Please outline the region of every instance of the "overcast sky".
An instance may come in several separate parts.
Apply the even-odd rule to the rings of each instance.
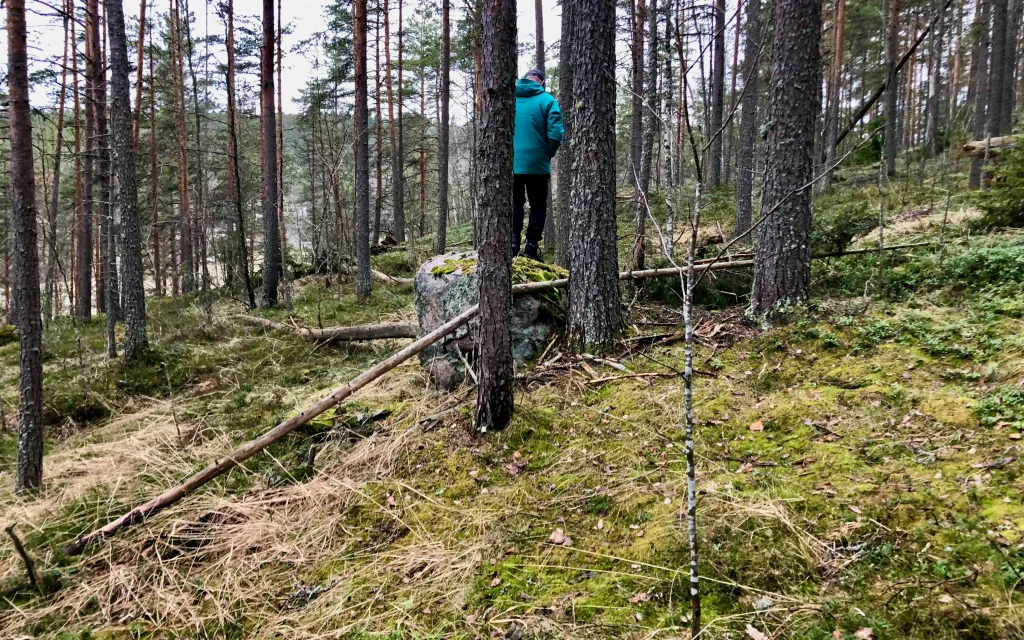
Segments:
[[[298,108],[295,102],[307,81],[314,73],[311,61],[300,55],[288,53],[293,45],[325,29],[324,10],[330,0],[289,0],[282,2],[283,22],[291,27],[292,33],[284,37],[283,79],[284,111],[291,113],[297,112]],[[52,6],[61,0],[27,0],[30,56],[34,59],[33,71],[46,67],[42,60],[58,58],[61,54],[63,45],[63,26],[54,16]],[[224,28],[215,10],[216,0],[210,0],[208,6],[201,0],[190,0],[190,8],[196,18],[194,36],[198,38],[208,32],[221,36]],[[518,35],[521,43],[533,43],[536,29],[535,24],[534,1],[521,0],[518,4]],[[559,39],[561,8],[555,0],[543,0],[546,42],[550,45]],[[235,0],[236,25],[241,16],[262,16],[262,0]],[[138,19],[139,1],[127,0],[124,5],[128,25]],[[170,0],[149,0],[147,12],[151,17],[154,6],[158,13],[167,12]],[[533,61],[532,48],[530,53],[520,58],[520,73],[526,73]],[[465,3],[452,1],[453,23]],[[406,20],[411,14],[417,0],[406,0]],[[397,24],[397,2],[392,2],[392,25]],[[6,33],[0,28],[0,45],[6,53]],[[47,100],[45,92],[33,100]],[[6,54],[0,60],[6,64]],[[134,40],[134,35],[129,34],[129,39]],[[219,57],[224,52],[216,52]]]

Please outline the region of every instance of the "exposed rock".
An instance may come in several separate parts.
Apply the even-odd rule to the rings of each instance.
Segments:
[[[414,279],[415,306],[421,336],[443,324],[477,302],[476,252],[458,252],[437,256],[420,266]],[[511,320],[513,356],[517,363],[523,363],[537,356],[546,345],[561,314],[558,294],[543,296],[518,296],[514,299]],[[472,361],[477,321],[475,320],[447,338],[435,344],[420,355],[421,362],[427,370],[433,384],[437,389],[451,390],[461,383],[466,374],[463,358]],[[534,262],[524,258],[516,258],[513,273],[514,282],[551,279],[565,276],[557,267]]]

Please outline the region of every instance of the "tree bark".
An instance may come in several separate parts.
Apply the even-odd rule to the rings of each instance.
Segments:
[[[543,235],[545,249],[551,249],[552,256],[556,256],[559,251],[559,239],[557,229],[557,213],[553,205],[553,191],[550,179],[548,183],[546,214]],[[535,0],[536,48],[536,67],[543,73],[547,74],[546,63],[546,48],[544,34],[543,5],[542,0]],[[556,170],[559,160],[555,160]]]
[[[261,307],[274,307],[278,301],[278,288],[281,266],[281,250],[277,206],[277,147],[274,93],[275,29],[274,0],[263,0],[263,33],[261,57],[261,86],[260,90],[262,141],[262,213],[264,225],[263,285],[261,299]]]
[[[1006,124],[1009,120],[1009,114],[1004,112],[1004,102],[1005,82],[1013,80],[1007,77],[1006,69],[1007,55],[1007,42],[1008,4],[1007,0],[992,0],[992,21],[991,52],[988,94],[988,135],[997,136],[1007,132]]]
[[[45,324],[49,325],[54,313],[54,296],[58,247],[57,236],[57,220],[60,203],[61,162],[64,143],[65,106],[66,97],[69,43],[69,25],[71,12],[66,9],[63,20],[64,44],[61,83],[59,92],[56,136],[54,158],[54,175],[52,191],[52,198],[48,212],[47,226],[49,231],[49,241],[46,253],[47,259],[42,310]]]
[[[370,237],[371,247],[379,246],[383,200],[383,129],[381,95],[382,81],[380,55],[381,43],[380,32],[381,24],[379,16],[375,21],[375,37],[374,41],[375,63],[375,88],[374,95],[376,128],[375,141],[375,165],[376,183],[374,207],[374,217]],[[315,216],[315,207],[312,208]]]
[[[978,0],[978,5],[973,26],[976,39],[972,55],[972,65],[976,64],[974,77],[972,134],[976,140],[984,137],[987,130],[988,115],[987,102],[989,97],[988,80],[989,28],[990,20],[991,0]],[[981,188],[981,182],[983,159],[979,158],[971,161],[969,173],[969,188],[976,189]]]
[[[1022,23],[1024,19],[1024,0],[1010,0],[1007,31],[1005,50],[1003,92],[1001,113],[1003,117],[1002,132],[1010,134],[1013,130],[1013,118],[1017,85],[1018,45]]]
[[[357,263],[357,296],[361,299],[367,299],[372,293],[372,282],[370,274],[369,247],[369,138],[367,60],[367,0],[354,0],[353,7],[354,31],[354,65],[355,97],[354,116],[356,132],[355,157],[355,206],[354,239]]]
[[[43,466],[43,409],[42,324],[40,310],[39,264],[37,242],[37,222],[28,71],[27,34],[24,0],[7,0],[8,86],[10,133],[10,177],[14,256],[15,319],[19,337],[19,441],[16,477],[16,491],[23,491],[41,486]]]
[[[811,190],[809,186],[813,173],[813,137],[816,106],[807,96],[818,96],[821,19],[820,0],[777,0],[775,13],[776,37],[772,60],[773,80],[768,108],[771,126],[768,132],[766,155],[766,172],[763,189],[755,281],[753,293],[755,314],[762,316],[774,312],[781,306],[806,300],[810,292],[811,237]]]
[[[895,70],[896,62],[896,52],[899,46],[899,0],[888,0],[889,5],[886,52],[888,75],[887,85],[892,88],[886,92],[885,109],[886,130],[884,136],[884,160],[886,164],[886,174],[890,179],[896,176],[896,162],[899,140],[897,133],[898,106],[897,102],[899,95],[897,89],[898,77]]]
[[[732,65],[731,66],[729,99],[730,103],[730,116],[724,134],[723,165],[723,179],[725,183],[730,183],[732,178],[731,174],[735,153],[734,135],[735,123],[735,113],[737,98],[736,92],[739,56],[739,45],[743,20],[741,11],[743,0],[738,0],[737,8],[735,16],[736,20],[733,47]]]
[[[81,212],[78,229],[76,286],[77,292],[77,313],[79,321],[88,321],[92,315],[93,228],[94,180],[94,169],[96,149],[95,112],[95,88],[98,51],[94,48],[93,41],[94,21],[97,14],[97,0],[87,0],[86,5],[85,32],[85,153],[83,164],[83,182]]]
[[[404,147],[404,132],[403,111],[404,107],[403,62],[403,0],[398,0],[398,16],[397,86],[396,91],[397,113],[397,141],[396,146],[393,150],[393,203],[394,233],[399,244],[406,241],[406,220],[404,206],[405,202],[404,169],[405,152]]]
[[[744,48],[743,74],[744,80],[743,94],[740,102],[741,110],[737,179],[736,236],[740,236],[749,230],[753,220],[753,206],[752,197],[755,173],[754,160],[758,137],[758,105],[760,90],[759,81],[761,61],[762,36],[761,15],[761,0],[747,0],[746,33]]]
[[[183,38],[181,32],[181,23],[180,6],[178,0],[174,0],[172,4],[171,20],[172,54],[172,73],[174,85],[174,122],[176,142],[179,215],[179,222],[177,232],[177,243],[172,242],[172,258],[177,255],[176,260],[172,260],[173,266],[173,283],[176,295],[179,282],[181,293],[188,293],[194,290],[192,233],[191,202],[188,151],[188,136],[186,114]]]
[[[258,317],[243,315],[235,316],[243,321],[277,331],[287,333],[292,333],[307,340],[318,343],[325,343],[387,339],[417,338],[418,328],[414,325],[406,323],[385,323],[359,326],[331,327],[320,329],[313,329],[285,324]]]
[[[450,0],[442,0],[440,71],[440,112],[439,116],[437,157],[438,167],[438,208],[437,249],[438,253],[444,253],[446,249],[449,202],[449,158],[450,80],[451,57],[450,52]]]
[[[574,66],[573,28],[576,0],[562,0],[561,33],[559,55],[559,72],[558,97],[562,112],[564,132],[563,141],[556,164],[557,176],[557,197],[558,211],[556,219],[558,240],[556,244],[555,262],[565,268],[569,268],[571,255],[569,244],[571,212],[571,188],[573,157],[572,148],[573,115],[575,111],[575,103],[573,98]]]
[[[145,38],[147,21],[146,16],[147,4],[146,0],[140,0],[140,7],[138,37],[137,42],[137,63],[134,111],[133,132],[132,140],[136,155],[138,155],[138,148],[140,137],[142,102],[144,57],[145,49]]]
[[[630,151],[627,184],[635,187],[641,168],[642,160],[644,68],[644,48],[646,13],[646,0],[630,0],[632,27],[631,51],[632,65],[630,74],[631,82],[630,92],[632,108],[630,134]]]
[[[106,48],[106,6],[104,3],[104,18],[97,17],[96,39],[103,32],[103,47],[99,58],[100,66],[97,75],[95,116],[97,121],[97,133],[99,148],[98,170],[100,206],[100,247],[99,258],[100,262],[101,286],[97,286],[97,301],[103,301],[101,310],[105,313],[107,356],[113,358],[117,356],[116,343],[116,324],[121,315],[116,256],[116,240],[114,231],[113,210],[111,198],[110,138],[107,113]],[[130,132],[131,124],[130,119],[125,123]]]
[[[573,116],[573,214],[570,225],[571,274],[569,292],[568,333],[574,349],[600,353],[611,348],[622,327],[621,296],[617,281],[618,263],[615,200],[616,175],[615,168],[615,0],[595,0],[587,5],[588,13],[578,15],[573,25],[573,42],[578,51],[588,52],[575,61],[573,91],[577,106]]]
[[[708,157],[706,176],[708,190],[712,191],[718,188],[722,182],[722,137],[720,133],[723,121],[724,101],[725,43],[725,0],[715,0],[715,30],[713,42],[712,83],[712,89],[709,125],[707,129],[707,135],[711,136]]]
[[[234,28],[234,0],[225,0],[227,66],[227,146],[228,192],[234,209],[235,219],[234,239],[236,255],[236,267],[242,275],[250,309],[256,307],[255,293],[248,264],[248,253],[246,245],[245,218],[243,209],[238,132],[236,97],[236,74]]]
[[[941,135],[940,130],[942,125],[941,116],[942,107],[941,86],[941,77],[944,37],[944,12],[940,12],[941,17],[931,31],[931,43],[928,68],[929,72],[928,85],[928,93],[926,107],[926,146],[928,154],[933,157],[938,155]],[[936,8],[940,10],[943,0],[936,0]]]
[[[516,62],[516,0],[482,0],[481,99],[481,138],[478,150],[478,163],[481,187],[478,229],[479,264],[478,268],[480,318],[477,339],[477,375],[478,383],[476,426],[482,432],[500,430],[507,426],[512,416],[514,375],[509,318],[511,311],[511,243],[513,152],[512,144],[515,106]]]
[[[118,179],[118,200],[121,216],[122,255],[123,271],[124,318],[126,326],[125,343],[125,357],[130,360],[138,358],[148,347],[146,324],[145,296],[143,280],[142,247],[139,217],[135,159],[135,145],[130,133],[131,129],[129,65],[124,19],[121,0],[104,0],[110,41],[111,81],[111,115],[115,149],[115,161]]]
[[[284,170],[285,164],[283,94],[283,31],[282,0],[277,0],[277,16],[276,55],[277,85],[276,89],[278,118],[276,130],[277,142],[277,208],[279,223],[282,259],[281,272],[282,279],[281,283],[286,307],[289,312],[293,311],[291,287],[288,265],[288,256],[287,229],[284,204]]]
[[[822,180],[822,191],[827,192],[831,189],[833,172],[828,169],[835,163],[836,153],[836,147],[835,140],[838,130],[842,73],[844,61],[844,38],[846,22],[846,0],[836,0],[832,29],[832,53],[827,86],[824,130],[824,168],[825,174]]]
[[[149,115],[150,125],[150,153],[151,171],[150,175],[153,248],[154,287],[156,296],[162,296],[166,294],[166,272],[163,267],[161,256],[159,207],[159,175],[156,115],[156,101],[154,63],[154,49],[152,29],[150,26],[149,65],[150,93]]]
[[[648,212],[648,195],[650,186],[653,162],[654,139],[658,123],[657,105],[658,101],[658,58],[657,0],[651,0],[647,12],[649,17],[647,65],[644,94],[644,104],[642,108],[643,122],[643,132],[640,171],[635,187],[634,209],[635,233],[633,252],[633,267],[641,271],[646,266],[646,224]]]

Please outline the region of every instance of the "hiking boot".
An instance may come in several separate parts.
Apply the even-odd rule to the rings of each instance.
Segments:
[[[539,246],[535,243],[527,243],[523,251],[523,255],[526,257],[539,262],[542,261],[542,255],[540,251]]]

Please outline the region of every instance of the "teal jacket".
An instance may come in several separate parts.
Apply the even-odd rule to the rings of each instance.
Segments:
[[[539,83],[524,78],[519,80],[516,89],[516,103],[514,145],[514,174],[541,174],[550,175],[551,171],[550,161],[557,151],[563,139],[564,131],[559,104]]]

